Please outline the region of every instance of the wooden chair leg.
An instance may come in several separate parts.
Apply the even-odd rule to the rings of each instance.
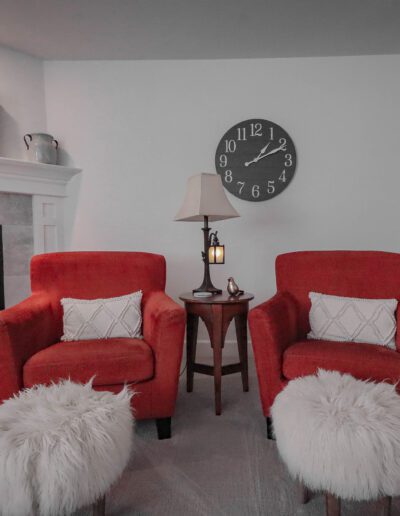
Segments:
[[[92,505],[92,516],[105,516],[105,496],[104,496],[101,498],[93,504]]]
[[[299,482],[299,495],[300,503],[305,504],[306,504],[310,501],[311,495],[310,490],[301,482]]]
[[[168,418],[160,418],[156,419],[156,423],[158,438],[160,440],[167,439],[171,438],[171,417],[166,417]]]
[[[267,433],[267,438],[270,440],[275,440],[275,435],[274,437],[272,418],[268,416],[266,417]]]
[[[329,493],[325,493],[326,505],[326,516],[340,516],[341,512],[341,504],[340,499],[333,495]]]

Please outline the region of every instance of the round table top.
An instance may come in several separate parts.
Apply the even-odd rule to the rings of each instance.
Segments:
[[[179,299],[187,303],[217,304],[221,304],[242,303],[247,302],[253,299],[254,295],[250,293],[244,292],[243,294],[236,296],[232,296],[227,292],[223,290],[222,294],[215,294],[211,296],[207,297],[195,297],[192,292],[184,293],[179,296]]]

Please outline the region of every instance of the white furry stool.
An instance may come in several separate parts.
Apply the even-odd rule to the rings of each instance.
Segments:
[[[276,398],[271,411],[278,450],[290,473],[309,490],[326,492],[327,515],[340,515],[340,499],[357,500],[376,500],[382,514],[390,514],[390,497],[400,495],[400,398],[393,385],[356,380],[351,375],[330,371],[320,370],[316,376],[308,376],[291,381]],[[304,494],[304,503],[309,498]]]
[[[6,401],[0,407],[0,515],[5,516],[25,516],[31,514],[50,516],[69,514],[82,507],[93,503],[93,514],[99,515],[105,512],[105,493],[122,473],[130,457],[133,435],[133,418],[130,405],[132,393],[126,388],[117,395],[107,392],[93,391],[91,384],[81,385],[67,380],[48,387],[40,385],[22,392],[17,396]]]

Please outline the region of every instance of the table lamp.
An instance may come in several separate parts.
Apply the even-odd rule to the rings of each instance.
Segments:
[[[203,233],[204,237],[204,250],[202,254],[204,265],[204,277],[201,286],[192,292],[196,295],[219,294],[223,291],[218,289],[212,284],[209,267],[210,264],[223,264],[225,261],[225,248],[220,243],[216,232],[210,234],[211,229],[208,224],[210,222],[232,218],[240,216],[230,203],[225,194],[220,175],[214,174],[202,173],[189,177],[187,184],[187,188],[183,204],[175,218],[175,221],[184,221],[191,222],[204,221]]]

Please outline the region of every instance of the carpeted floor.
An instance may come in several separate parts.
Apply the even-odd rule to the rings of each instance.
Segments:
[[[242,393],[239,375],[223,376],[223,412],[221,416],[214,415],[212,378],[195,374],[194,393],[185,393],[184,375],[182,379],[176,414],[173,420],[173,436],[171,440],[157,441],[154,421],[138,422],[136,430],[136,447],[129,466],[119,483],[115,486],[107,499],[107,515],[120,516],[262,516],[289,516],[293,515],[314,516],[325,514],[323,495],[315,495],[307,505],[302,505],[298,502],[296,485],[290,478],[278,457],[275,443],[266,439],[265,421],[261,411],[255,374],[252,369],[249,393]],[[343,503],[342,516],[371,516],[379,514],[372,505],[361,503]],[[395,500],[392,509],[392,516],[400,515],[400,500]],[[86,513],[80,510],[79,516]]]

